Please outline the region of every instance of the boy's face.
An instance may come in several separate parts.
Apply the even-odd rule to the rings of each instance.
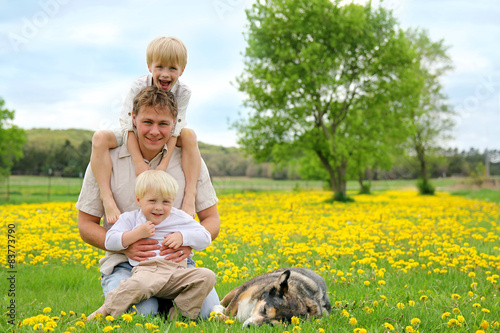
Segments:
[[[161,193],[151,193],[147,192],[143,198],[137,198],[138,205],[141,207],[143,213],[148,221],[152,222],[153,224],[157,225],[167,218],[169,215],[172,207],[173,199],[171,198],[164,198]]]
[[[156,61],[149,65],[148,67],[153,76],[153,84],[162,89],[169,92],[182,74],[185,68],[181,68],[178,64],[166,63],[161,63],[160,61]]]
[[[143,156],[147,160],[152,160],[163,148],[167,141],[170,137],[175,124],[175,120],[171,112],[167,108],[163,109],[156,109],[152,107],[141,106],[137,115],[133,114],[133,122],[136,127],[139,147]]]

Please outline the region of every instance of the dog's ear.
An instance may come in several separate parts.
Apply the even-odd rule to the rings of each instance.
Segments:
[[[288,291],[288,280],[290,276],[290,270],[286,270],[286,271],[282,273],[278,280],[278,289],[281,295],[282,294],[286,294]]]

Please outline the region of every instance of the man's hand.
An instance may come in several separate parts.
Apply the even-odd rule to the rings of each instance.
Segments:
[[[122,251],[127,257],[133,260],[139,261],[143,261],[148,260],[148,258],[156,256],[156,253],[147,251],[152,251],[160,249],[161,247],[156,240],[148,239],[141,239],[136,242],[132,244],[126,249]]]
[[[187,246],[182,246],[177,249],[167,248],[166,246],[162,246],[160,252],[160,256],[166,255],[165,259],[167,260],[171,260],[174,262],[179,262],[187,258],[191,253],[191,248]]]

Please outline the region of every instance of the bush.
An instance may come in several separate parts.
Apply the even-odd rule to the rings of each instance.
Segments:
[[[435,193],[435,187],[427,180],[421,179],[417,182],[417,186],[421,195],[434,195]]]

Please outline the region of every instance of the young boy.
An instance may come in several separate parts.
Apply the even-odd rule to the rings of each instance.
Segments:
[[[118,220],[106,234],[105,246],[108,251],[121,251],[139,239],[146,238],[153,239],[170,248],[176,249],[182,246],[189,246],[196,250],[204,250],[211,242],[211,234],[190,216],[181,210],[172,207],[172,203],[177,194],[178,186],[173,177],[160,170],[149,170],[140,174],[136,180],[136,195],[140,210],[123,213]],[[116,317],[127,311],[131,305],[136,304],[143,300],[153,297],[172,299],[183,316],[194,320],[199,314],[203,302],[216,283],[216,276],[211,270],[204,268],[186,268],[186,260],[180,263],[175,263],[160,256],[157,249],[157,256],[152,259],[138,262],[129,258],[129,263],[133,266],[132,275],[129,279],[122,281],[118,287],[107,294],[104,304],[87,318],[92,319],[99,313],[105,316],[109,315]]]
[[[132,121],[132,108],[134,97],[145,87],[154,85],[166,91],[171,91],[177,99],[178,113],[176,124],[171,137],[167,143],[168,153],[162,160],[157,169],[165,171],[167,167],[175,146],[182,146],[181,165],[185,175],[186,183],[182,205],[181,209],[194,218],[195,211],[196,184],[201,166],[201,156],[198,148],[196,134],[192,130],[185,128],[186,122],[186,110],[191,94],[190,89],[178,79],[184,71],[187,61],[187,51],[185,46],[179,39],[171,37],[159,37],[150,42],[147,48],[147,63],[150,73],[136,80],[125,100],[120,119],[120,130],[114,131],[102,130],[95,133],[92,142],[91,167],[99,186],[101,198],[103,202],[105,213],[108,223],[115,223],[121,213],[117,206],[110,188],[110,178],[112,166],[109,150],[125,143],[133,159],[137,175],[149,169],[140,152]]]

